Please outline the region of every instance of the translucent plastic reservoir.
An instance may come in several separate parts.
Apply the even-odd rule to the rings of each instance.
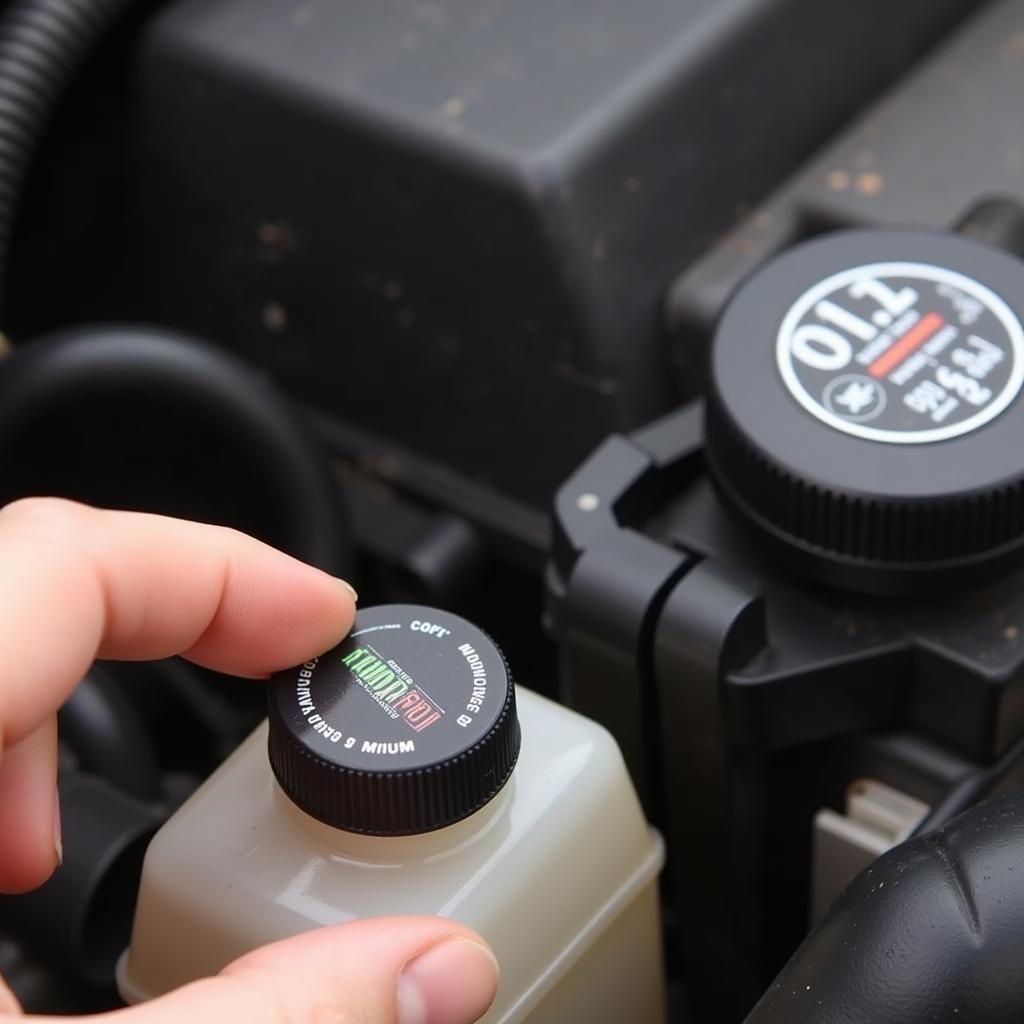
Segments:
[[[466,819],[433,832],[401,837],[364,836],[322,824],[302,811],[281,791],[267,764],[267,724],[260,727],[185,804],[154,839],[146,859],[131,946],[119,964],[119,985],[126,1000],[136,1003],[215,972],[248,950],[306,929],[372,916],[437,913],[477,929],[493,947],[502,966],[501,990],[485,1022],[580,1023],[665,1020],[657,877],[663,862],[663,842],[646,823],[617,746],[604,728],[521,687],[517,692],[523,747],[510,781],[490,803]]]

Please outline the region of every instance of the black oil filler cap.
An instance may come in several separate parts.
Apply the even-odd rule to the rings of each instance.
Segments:
[[[1005,573],[1024,555],[1024,262],[1010,254],[954,234],[920,231],[854,230],[827,235],[792,248],[765,265],[738,290],[722,318],[714,341],[706,421],[706,454],[710,472],[723,498],[794,571],[830,585],[886,596],[933,594]]]
[[[358,833],[393,836],[428,832],[457,822],[485,806],[507,783],[519,754],[520,736],[513,683],[501,651],[483,631],[466,620],[442,610],[410,605],[385,605],[360,610],[350,635],[333,650],[300,666],[274,675],[269,694],[269,758],[281,789],[305,812],[334,827]]]

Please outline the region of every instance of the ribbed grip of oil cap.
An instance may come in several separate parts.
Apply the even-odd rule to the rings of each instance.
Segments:
[[[930,593],[1004,573],[1024,556],[1024,334],[1021,305],[1024,294],[1024,263],[1016,257],[950,233],[866,230],[835,233],[798,246],[768,263],[737,292],[722,319],[714,343],[706,419],[706,453],[709,470],[723,498],[767,543],[785,556],[789,569],[830,584],[885,595]]]
[[[360,610],[351,634],[334,650],[301,666],[277,674],[271,682],[269,700],[269,755],[272,769],[283,791],[306,813],[334,827],[358,833],[393,836],[427,832],[455,823],[485,806],[507,783],[519,755],[520,737],[513,682],[500,650],[484,632],[464,619],[437,609],[407,605],[387,605]]]

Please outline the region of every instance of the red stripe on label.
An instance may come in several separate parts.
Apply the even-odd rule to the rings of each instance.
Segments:
[[[941,314],[932,312],[923,317],[920,321],[897,341],[886,352],[870,365],[869,372],[876,380],[886,376],[934,334],[945,324]]]

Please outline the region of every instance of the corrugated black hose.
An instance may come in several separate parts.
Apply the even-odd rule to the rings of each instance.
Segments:
[[[8,0],[0,5],[0,327],[3,322],[3,304],[12,231],[27,170],[57,102],[84,59],[132,0]]]

